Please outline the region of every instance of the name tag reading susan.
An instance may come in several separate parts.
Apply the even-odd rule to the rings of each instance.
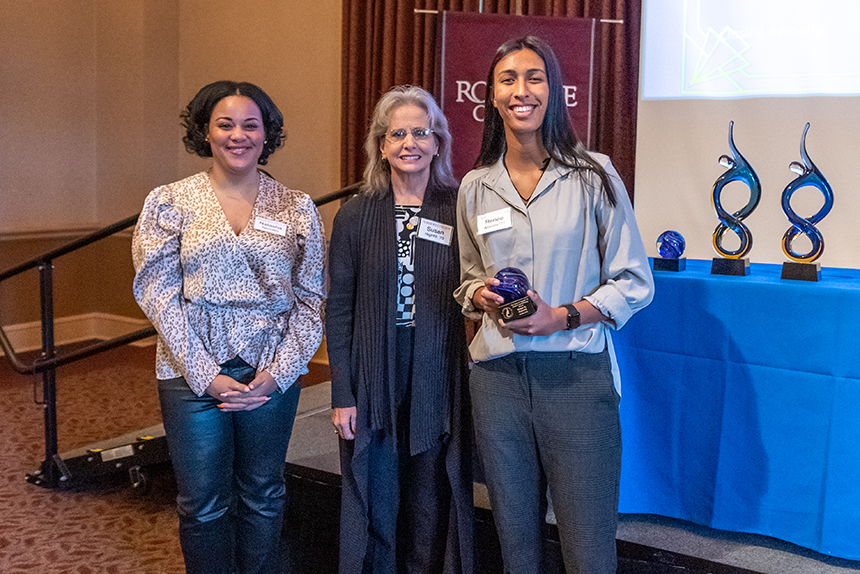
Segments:
[[[452,226],[424,218],[422,218],[420,224],[418,232],[418,238],[449,246],[451,243],[453,228]]]
[[[512,226],[511,215],[511,208],[508,207],[484,214],[477,215],[477,234],[480,235],[494,231],[508,228]]]
[[[254,228],[266,232],[282,236],[285,236],[287,227],[285,223],[280,222],[260,217],[255,218]]]

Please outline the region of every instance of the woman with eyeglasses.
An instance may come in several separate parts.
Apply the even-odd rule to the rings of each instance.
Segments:
[[[477,443],[502,550],[505,571],[514,574],[541,573],[547,484],[551,495],[566,572],[609,574],[616,573],[616,532],[621,456],[618,373],[610,335],[652,300],[654,283],[625,187],[607,156],[586,151],[575,135],[564,102],[560,65],[551,48],[542,39],[530,36],[509,41],[499,48],[488,72],[484,133],[477,168],[465,176],[460,187],[458,213],[462,284],[455,294],[467,316],[483,322],[470,347],[473,364],[470,386]],[[499,311],[504,299],[492,290],[501,283],[493,276],[506,267],[519,268],[531,281],[527,294],[537,308],[533,315],[505,321]]]
[[[472,499],[469,409],[463,382],[466,364],[463,316],[451,294],[459,283],[459,257],[455,226],[457,183],[450,168],[451,140],[446,119],[429,93],[419,87],[401,86],[384,94],[376,106],[365,145],[368,160],[362,191],[341,207],[334,221],[329,253],[331,281],[326,313],[326,337],[332,381],[333,425],[340,438],[342,497],[340,544],[340,572],[352,574],[472,572]]]

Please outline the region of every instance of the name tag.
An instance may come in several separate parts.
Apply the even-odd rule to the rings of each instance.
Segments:
[[[287,227],[285,223],[280,222],[260,217],[256,217],[254,225],[255,229],[282,236],[285,236]]]
[[[424,218],[422,218],[420,224],[417,237],[423,239],[448,246],[451,244],[453,230],[452,226]]]
[[[511,214],[511,207],[505,208],[477,216],[477,234],[480,235],[494,231],[512,227]]]

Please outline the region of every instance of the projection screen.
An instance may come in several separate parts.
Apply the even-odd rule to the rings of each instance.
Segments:
[[[780,245],[789,223],[780,205],[783,188],[797,176],[789,170],[789,163],[800,160],[800,139],[807,121],[811,124],[806,142],[809,155],[835,191],[833,211],[817,226],[825,237],[825,250],[819,262],[824,267],[860,267],[860,195],[855,191],[860,143],[860,3],[831,0],[805,1],[781,0],[644,0],[635,187],[635,204],[639,226],[650,255],[657,255],[655,242],[660,232],[674,228],[687,238],[687,258],[708,259],[715,256],[710,239],[719,221],[711,204],[712,183],[727,169],[717,163],[722,154],[730,155],[728,143],[729,122],[734,121],[734,144],[756,171],[762,184],[762,202],[744,222],[753,234],[752,262],[781,263],[787,260]],[[810,216],[824,203],[816,188],[804,188],[795,193],[790,205],[800,216]],[[749,190],[744,183],[735,182],[722,189],[722,205],[732,213],[749,201]],[[727,232],[723,245],[733,250],[738,244],[736,236]],[[795,244],[795,252],[804,253],[810,242],[801,237]]]

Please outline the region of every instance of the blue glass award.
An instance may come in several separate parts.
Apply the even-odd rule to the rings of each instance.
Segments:
[[[500,305],[500,314],[504,323],[532,315],[537,309],[535,303],[528,297],[529,281],[526,275],[520,269],[510,267],[502,269],[495,274],[495,278],[501,282],[498,286],[489,286],[490,291],[504,297],[504,303]]]
[[[733,120],[729,126],[729,136],[728,141],[732,156],[722,155],[719,159],[720,164],[728,169],[715,181],[712,192],[712,202],[720,222],[713,234],[713,246],[719,257],[713,259],[711,273],[726,275],[749,275],[749,260],[745,258],[752,248],[753,241],[751,231],[741,222],[753,212],[758,205],[761,197],[761,184],[757,175],[747,160],[740,154],[733,140]],[[741,181],[749,187],[750,197],[748,204],[730,215],[722,206],[720,196],[723,188],[733,181]],[[723,237],[728,230],[734,233],[740,241],[739,247],[733,251],[723,246]]]
[[[672,230],[667,230],[660,234],[656,243],[660,257],[655,257],[653,261],[653,269],[656,271],[683,271],[686,267],[686,258],[682,257],[685,247],[685,241],[683,236],[679,232]]]
[[[807,122],[801,138],[800,151],[802,162],[791,162],[788,168],[798,176],[786,186],[782,194],[781,205],[791,224],[783,237],[782,243],[783,253],[793,261],[784,263],[781,275],[781,279],[816,281],[820,280],[820,264],[814,263],[824,251],[824,237],[815,225],[829,213],[833,204],[833,191],[826,179],[808,155],[806,148],[806,137],[810,126]],[[792,208],[790,204],[793,193],[802,187],[813,187],[823,194],[824,200],[822,207],[813,215],[807,218],[799,217]],[[793,245],[794,240],[801,234],[805,235],[811,243],[810,251],[802,254],[796,252]]]

